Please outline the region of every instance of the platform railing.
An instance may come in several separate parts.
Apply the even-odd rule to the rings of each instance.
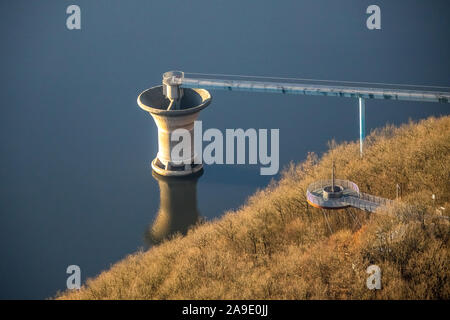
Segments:
[[[359,194],[360,193],[359,188],[354,182],[348,180],[336,179],[335,180],[335,185],[338,185],[352,190]],[[320,189],[324,188],[324,187],[332,184],[332,180],[319,180],[312,183],[308,186],[307,191],[311,192],[311,193],[318,189]]]
[[[349,189],[354,191],[354,193],[345,195],[341,198],[337,199],[324,199],[322,194],[317,194],[317,191],[323,189],[324,187],[332,184],[332,180],[320,180],[310,184],[307,189],[307,200],[312,203],[322,206],[337,206],[345,204],[370,212],[375,212],[379,207],[392,205],[395,202],[392,200],[360,192],[358,186],[354,182],[347,180],[335,179],[335,185],[341,186],[345,189]]]
[[[332,180],[320,180],[312,183],[308,186],[307,191],[307,200],[312,203],[316,204],[320,206],[330,206],[328,205],[339,206],[345,203],[344,202],[343,198],[337,199],[330,199],[326,200],[320,195],[315,194],[315,191],[322,189],[326,186],[332,185]],[[343,186],[343,188],[352,190],[357,198],[359,195],[359,189],[357,185],[349,180],[335,179],[335,185]],[[348,194],[345,198],[349,198]]]

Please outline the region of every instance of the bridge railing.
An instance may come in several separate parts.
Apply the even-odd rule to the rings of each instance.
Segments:
[[[379,206],[370,202],[364,201],[357,197],[347,197],[345,200],[345,202],[349,205],[353,207],[358,208],[365,211],[374,212],[378,207]]]
[[[234,91],[265,92],[288,94],[315,95],[372,99],[402,100],[413,101],[420,101],[450,103],[450,92],[444,92],[404,89],[395,87],[378,87],[373,84],[369,86],[351,86],[336,83],[327,85],[311,83],[311,79],[307,82],[299,81],[301,79],[290,79],[295,82],[268,81],[263,79],[248,80],[236,79],[231,76],[210,74],[211,78],[204,74],[203,77],[196,77],[194,73],[173,72],[169,72],[165,74],[169,84],[174,85],[180,85],[185,88],[192,88],[215,89]],[[224,80],[221,76],[225,76]]]
[[[394,204],[394,200],[392,200],[385,198],[380,197],[364,193],[360,193],[360,199],[368,201],[376,204],[381,206],[389,206]]]
[[[379,207],[393,205],[394,201],[389,199],[384,198],[363,193],[362,194],[361,192],[359,197],[346,197],[345,202],[354,207],[360,208],[360,209],[371,212],[375,212]]]

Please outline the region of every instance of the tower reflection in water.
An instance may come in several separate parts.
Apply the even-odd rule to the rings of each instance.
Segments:
[[[160,207],[155,219],[151,225],[147,228],[145,235],[145,243],[149,247],[159,243],[171,236],[177,233],[186,234],[187,230],[198,222],[201,218],[197,205],[197,182],[203,173],[203,169],[195,174],[187,176],[173,177],[162,176],[152,171],[153,177],[158,181],[160,193]]]

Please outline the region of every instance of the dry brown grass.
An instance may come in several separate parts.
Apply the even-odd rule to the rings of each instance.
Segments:
[[[428,119],[416,124],[410,123],[399,128],[389,126],[372,133],[367,139],[367,148],[363,160],[359,159],[358,144],[354,142],[335,145],[320,160],[312,153],[304,163],[290,165],[284,172],[281,179],[255,194],[238,211],[225,213],[219,220],[204,223],[190,230],[185,237],[177,236],[147,251],[132,254],[95,278],[87,281],[80,291],[64,292],[57,297],[64,299],[450,299],[449,243],[450,230],[448,221],[437,218],[431,195],[436,194],[436,203],[450,211],[450,117]],[[403,203],[378,214],[367,214],[355,209],[328,212],[331,234],[320,210],[308,206],[305,197],[306,187],[310,182],[329,177],[332,157],[334,157],[339,177],[357,182],[361,191],[394,199],[396,183],[402,184]],[[366,289],[366,267],[375,263],[382,269],[382,289],[374,291]]]

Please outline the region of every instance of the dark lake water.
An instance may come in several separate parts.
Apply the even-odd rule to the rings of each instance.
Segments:
[[[0,130],[0,298],[47,298],[66,288],[66,267],[75,264],[81,268],[83,282],[131,253],[159,241],[167,233],[183,229],[198,218],[214,219],[227,210],[238,208],[248,196],[278,177],[260,176],[258,165],[206,165],[203,175],[194,179],[174,182],[155,178],[150,169],[150,162],[157,153],[157,129],[151,117],[137,106],[136,97],[146,88],[160,84],[162,73],[169,70],[200,72],[450,86],[449,1],[376,1],[382,11],[382,30],[371,31],[366,28],[366,9],[372,1],[200,1],[117,1],[112,0],[32,1],[17,0],[0,2],[0,99],[1,107]],[[255,128],[280,128],[280,167],[286,166],[291,161],[302,161],[309,151],[320,153],[326,150],[327,141],[335,138],[338,142],[358,139],[358,106],[356,100],[343,98],[293,96],[213,91],[213,103],[199,115],[204,128]],[[449,114],[449,106],[442,104],[367,100],[367,131],[390,123],[399,124],[428,117]],[[74,3],[81,7],[82,29],[70,31],[66,28],[66,7]]]

